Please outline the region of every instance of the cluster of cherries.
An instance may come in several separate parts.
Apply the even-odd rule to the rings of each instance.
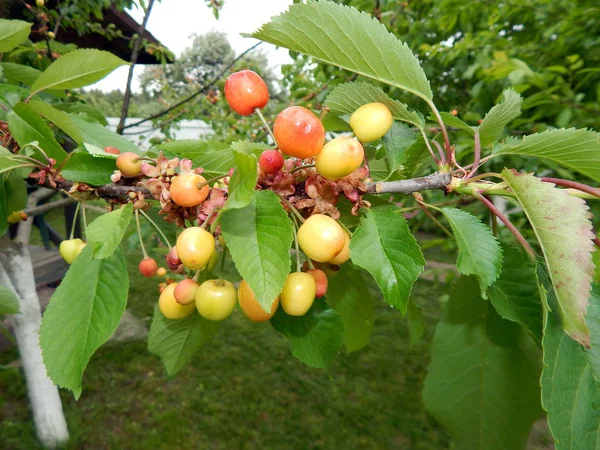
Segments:
[[[361,205],[361,186],[369,171],[363,164],[364,154],[362,143],[378,140],[389,130],[393,122],[391,111],[383,103],[370,103],[360,107],[351,115],[350,125],[356,137],[337,137],[325,144],[325,131],[320,119],[307,109],[299,106],[289,106],[277,115],[272,132],[276,148],[262,152],[259,159],[259,175],[257,189],[270,189],[279,195],[286,210],[301,222],[297,229],[297,244],[307,258],[302,270],[289,274],[279,296],[274,299],[268,312],[260,305],[248,283],[242,280],[237,291],[231,282],[219,278],[197,283],[200,273],[205,270],[211,272],[218,258],[216,235],[220,246],[226,245],[215,219],[226,199],[230,172],[211,187],[202,174],[202,169],[193,169],[190,160],[166,159],[161,154],[156,161],[131,153],[120,153],[117,149],[105,148],[105,152],[119,154],[113,182],[120,183],[122,178],[148,177],[140,182],[160,201],[165,218],[185,228],[166,257],[167,266],[174,272],[196,271],[196,275],[178,282],[170,279],[160,287],[159,309],[166,319],[181,319],[197,311],[204,318],[215,321],[225,320],[233,311],[237,303],[250,320],[259,322],[269,320],[280,305],[288,315],[302,316],[309,310],[315,299],[326,294],[328,281],[324,270],[344,264],[350,257],[350,234],[338,222],[339,212],[333,206],[341,193],[357,205]],[[256,113],[262,117],[261,109],[269,102],[269,92],[264,80],[255,72],[244,70],[232,74],[226,81],[224,91],[227,102],[234,111],[244,116]],[[166,269],[159,267],[154,259],[145,256],[138,267],[143,276],[166,275]],[[144,208],[143,196],[132,193],[135,208]],[[186,220],[193,221],[197,219],[199,226],[186,227]]]

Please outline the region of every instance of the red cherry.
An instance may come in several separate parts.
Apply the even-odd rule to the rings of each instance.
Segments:
[[[274,174],[280,171],[284,164],[284,160],[283,155],[279,152],[275,150],[266,150],[261,153],[259,160],[259,165],[262,171],[267,174]]]
[[[275,121],[273,131],[277,144],[282,152],[287,155],[302,159],[308,158],[316,155],[323,148],[325,136],[325,130],[320,120],[310,111],[304,107],[296,106],[291,106],[279,113]]]
[[[144,258],[139,264],[139,270],[142,275],[146,277],[153,277],[156,273],[158,269],[157,262],[152,258]]]
[[[117,149],[117,148],[110,146],[108,146],[104,148],[104,152],[109,154],[113,154],[118,155],[120,154],[120,150]]]
[[[166,263],[170,270],[176,271],[182,263],[178,256],[176,247],[172,247],[172,248],[169,252],[166,257]]]
[[[225,83],[224,90],[225,97],[230,107],[239,114],[245,116],[252,114],[256,108],[262,109],[267,103],[269,99],[269,94],[267,86],[261,76],[251,70],[244,70],[236,72],[229,76]]]
[[[321,297],[326,294],[328,286],[328,280],[326,274],[322,270],[318,269],[313,269],[306,272],[311,275],[315,281],[316,285],[316,296],[317,298]]]

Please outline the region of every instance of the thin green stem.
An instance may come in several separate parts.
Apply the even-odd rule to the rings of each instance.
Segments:
[[[0,174],[11,171],[15,169],[23,168],[28,167],[39,167],[32,164],[23,164],[21,165],[14,166],[4,169],[0,170]]]
[[[432,110],[433,113],[440,126],[444,141],[444,145],[446,150],[446,162],[451,165],[452,161],[452,148],[450,144],[448,133],[446,127],[436,106],[431,100],[426,100]]]
[[[69,239],[73,239],[75,227],[77,222],[80,209],[81,205],[81,202],[77,202],[77,204],[75,212],[73,216],[73,222],[71,227]]]
[[[429,211],[428,207],[432,207],[438,211],[439,209],[430,205],[426,204],[423,200],[421,195],[417,193],[413,194],[413,195],[419,206],[422,210],[441,230],[447,235],[454,240],[453,234]]]
[[[213,210],[207,217],[204,221],[200,227],[200,228],[205,229],[207,228],[210,221],[218,212],[215,210]]]
[[[297,234],[298,223],[296,218],[292,213],[293,224],[294,222],[293,230],[295,247],[296,255],[296,266],[297,272],[301,272],[300,253]]]
[[[169,241],[163,232],[160,228],[143,210],[139,210],[139,211],[150,223],[157,231],[159,233],[163,240],[171,251],[172,247]]]
[[[274,145],[277,147],[277,142],[273,133],[270,127],[259,108],[255,108],[255,111],[263,123],[269,134],[273,140]]]
[[[301,222],[299,223],[303,223],[306,221],[305,220],[295,207],[294,207],[288,199],[284,197],[280,197],[287,205],[294,214],[298,219]]]
[[[219,175],[197,185],[197,188],[200,189],[205,186],[208,185],[213,182],[226,177],[229,176],[229,173],[225,173],[220,175]]]
[[[42,154],[46,159],[48,163],[50,163],[50,159],[47,154],[42,148],[35,144],[29,143],[30,144],[26,144],[22,149],[22,150],[27,147],[32,147],[36,149],[40,152],[42,153]]]
[[[315,166],[315,164],[306,164],[308,165],[303,165],[292,169],[290,172],[290,173],[294,173],[301,170],[308,168],[316,167]]]
[[[84,227],[84,232],[87,232],[87,219],[86,214],[85,205],[82,201],[82,206],[81,208],[83,221]]]
[[[339,220],[338,219],[338,224],[344,229],[349,236],[353,236],[351,235],[353,234],[344,223]]]
[[[141,248],[142,250],[144,259],[148,258],[148,255],[145,248],[142,237],[140,224],[139,217],[139,210],[135,209],[135,215],[137,230]]]

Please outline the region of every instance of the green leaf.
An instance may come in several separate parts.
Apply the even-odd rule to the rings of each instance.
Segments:
[[[8,288],[4,286],[0,285],[0,316],[6,314],[17,314],[20,310],[19,302],[14,292]]]
[[[417,135],[411,128],[399,123],[394,123],[391,129],[384,137],[384,143],[388,164],[390,168],[390,172],[394,172],[403,168],[403,164],[408,156],[407,151],[417,140]]]
[[[43,116],[48,120],[53,123],[72,138],[79,144],[83,144],[83,138],[78,128],[68,114],[55,108],[49,104],[45,102],[37,100],[31,100],[29,104],[37,113]]]
[[[548,414],[547,419],[551,431],[556,441],[556,450],[589,449],[596,449],[600,447],[600,416],[597,411],[600,400],[600,384],[598,373],[594,371],[595,357],[599,349],[600,331],[598,324],[600,320],[600,312],[597,306],[599,298],[595,295],[588,311],[588,319],[592,336],[593,348],[584,352],[578,343],[570,339],[563,331],[559,315],[554,311],[545,310],[545,322],[543,342],[543,356],[544,368],[541,379],[542,403]],[[557,306],[554,291],[550,286],[547,295],[547,300],[553,309]],[[542,293],[546,290],[541,285]]]
[[[503,101],[491,108],[484,118],[482,122],[478,127],[479,131],[481,145],[482,147],[492,143],[498,139],[506,126],[513,120],[520,116],[522,99],[520,95],[515,91],[511,89],[506,89],[503,93]]]
[[[397,208],[392,206],[381,206],[369,210],[361,219],[361,225],[355,230],[350,243],[351,259],[353,263],[369,272],[374,278],[383,293],[384,299],[392,306],[398,309],[404,315],[407,310],[407,305],[412,287],[424,267],[425,263],[422,253],[403,216],[397,212]]]
[[[504,318],[521,324],[530,332],[537,342],[541,342],[542,332],[542,307],[536,280],[535,270],[528,258],[521,249],[510,246],[503,246],[503,262],[502,271],[498,279],[488,290],[488,296],[499,315]]]
[[[399,40],[374,18],[353,8],[324,1],[318,2],[298,3],[291,6],[287,12],[272,18],[270,22],[262,26],[252,37],[305,54],[324,62],[408,91],[428,101],[432,100],[432,92],[426,76],[417,59],[408,46]]]
[[[177,320],[166,319],[156,307],[148,338],[148,350],[161,358],[169,376],[173,376],[190,361],[194,354],[218,332],[221,322],[210,321],[195,313],[185,318]]]
[[[203,176],[208,179],[226,173],[229,169],[235,165],[233,150],[229,145],[214,141],[183,140],[173,142],[156,146],[152,150],[156,152],[161,151],[165,152],[165,155],[175,156],[192,160],[194,167],[203,167],[204,171]]]
[[[28,85],[32,85],[41,73],[41,71],[32,67],[21,64],[12,63],[8,62],[1,62],[0,66],[8,82],[16,84],[21,83]]]
[[[465,131],[472,136],[474,135],[474,128],[452,114],[447,112],[440,112],[440,116],[441,116],[444,123],[447,127],[451,127],[459,129]],[[434,122],[437,122],[435,115],[431,114],[429,118]]]
[[[0,170],[12,168],[10,167],[17,167],[23,163],[9,156],[6,156],[2,154],[0,154]]]
[[[343,322],[344,332],[344,344],[348,352],[359,350],[368,344],[373,329],[374,317],[374,300],[366,282],[364,272],[350,263],[342,265],[337,273],[329,277],[326,297],[327,301],[340,316]]]
[[[287,315],[282,308],[278,308],[276,314],[271,318],[270,322],[275,329],[289,339],[293,355],[307,365],[316,368],[327,368],[331,363],[343,345],[344,329],[343,321],[335,310],[324,307],[324,303],[316,300],[312,307],[304,316],[296,317]]]
[[[236,168],[231,178],[228,189],[229,195],[223,209],[243,208],[247,206],[253,198],[258,177],[257,160],[253,154],[249,154],[238,151],[234,151],[234,156]]]
[[[66,152],[55,139],[52,132],[37,112],[28,105],[23,103],[19,103],[7,114],[7,120],[10,131],[18,144],[22,147],[36,140],[39,146],[45,151],[49,158],[54,158],[59,164],[66,156]],[[36,149],[37,159],[43,158]]]
[[[563,190],[555,188],[553,184],[543,182],[532,175],[515,175],[512,171],[505,169],[502,175],[524,210],[534,231],[542,249],[557,298],[564,329],[571,337],[589,348],[590,338],[584,318],[594,272],[591,253],[594,249],[592,226],[587,206],[583,200],[572,196]]]
[[[531,425],[541,414],[539,394],[539,381],[540,369],[536,349],[518,324],[503,319],[496,313],[491,304],[480,297],[478,283],[472,278],[461,278],[455,287],[434,336],[428,373],[424,386],[423,399],[427,409],[453,436],[453,448],[475,450],[512,450],[525,449]]]
[[[40,343],[42,348],[44,363],[49,376],[57,385],[72,390],[76,399],[82,392],[81,377],[92,355],[103,343],[107,341],[116,329],[125,310],[129,285],[126,260],[123,252],[120,248],[110,258],[91,260],[92,247],[88,244],[74,262],[54,294],[43,316],[40,332]]]
[[[132,152],[138,154],[143,154],[137,146],[127,139],[96,122],[90,122],[79,116],[71,115],[69,116],[79,130],[84,142],[91,144],[102,149],[108,146],[114,147],[118,149],[122,152]]]
[[[289,251],[293,236],[292,224],[280,203],[278,196],[271,191],[257,191],[249,205],[243,208],[224,211],[221,218],[221,229],[235,265],[243,279],[248,282],[258,301],[266,311],[270,310],[271,304],[281,291],[291,267],[291,263]]]
[[[37,92],[49,89],[77,89],[94,83],[100,80],[117,68],[128,63],[109,52],[95,49],[77,49],[62,56],[51,64],[38,78],[31,88],[32,92]]]
[[[412,110],[405,104],[391,98],[380,88],[366,82],[350,82],[336,86],[327,97],[324,104],[336,115],[352,114],[360,107],[366,104],[376,102],[385,104],[390,110],[395,120],[411,123],[422,130],[425,125],[425,120],[421,114]]]
[[[0,19],[0,53],[9,52],[25,41],[26,41],[30,33],[32,24],[21,20],[12,20]]]
[[[488,287],[498,278],[502,267],[502,250],[499,243],[492,233],[489,227],[485,225],[476,217],[465,211],[454,208],[444,208],[440,209],[451,226],[458,245],[457,269],[464,275],[477,275],[483,298],[487,298],[486,292]]]
[[[84,152],[80,152],[73,155],[65,164],[61,173],[66,180],[86,183],[95,186],[100,186],[111,182],[110,178],[116,167],[114,158],[98,158]]]
[[[580,129],[559,129],[526,136],[521,140],[511,139],[494,150],[496,155],[516,154],[526,156],[531,156],[548,159],[586,175],[596,181],[600,182],[600,135],[591,131]]]
[[[351,132],[352,130],[348,122],[338,115],[334,113],[330,112],[321,117],[321,121],[326,131]]]
[[[586,349],[586,355],[594,373],[595,379],[600,380],[600,285],[594,284],[592,288],[592,293],[590,299],[590,303],[587,310],[586,321],[589,327],[591,335],[591,345],[590,349]]]
[[[99,123],[104,126],[108,126],[108,122],[104,116],[99,110],[95,108],[90,105],[82,103],[57,103],[52,105],[57,109],[73,114],[84,114],[93,119]]]
[[[406,156],[403,164],[403,168],[399,173],[394,176],[394,179],[404,179],[413,178],[421,169],[421,168],[431,160],[427,146],[423,137],[419,136],[414,144],[409,147],[406,151]]]
[[[86,229],[86,236],[88,241],[88,245],[92,248],[92,253],[91,257],[94,259],[105,259],[113,255],[119,246],[128,227],[132,217],[133,211],[133,203],[128,204],[114,211],[102,215],[93,221]]]

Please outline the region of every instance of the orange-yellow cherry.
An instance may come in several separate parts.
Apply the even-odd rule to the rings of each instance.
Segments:
[[[141,166],[142,162],[139,155],[131,152],[126,152],[119,155],[116,160],[116,165],[119,170],[123,176],[128,177],[138,177],[141,173]]]
[[[206,179],[202,175],[191,173],[186,173],[173,177],[169,191],[172,200],[180,206],[187,207],[192,207],[200,205],[208,196],[210,188],[206,183]]]
[[[322,270],[318,269],[312,269],[305,272],[312,276],[315,281],[316,285],[316,297],[319,298],[325,295],[327,291],[328,285],[328,280],[326,274]]]
[[[240,115],[245,116],[252,114],[256,108],[261,109],[268,103],[269,97],[268,87],[260,75],[250,70],[243,70],[231,74],[227,79],[224,86],[224,92],[226,100],[231,108]]]
[[[272,318],[276,311],[279,304],[279,296],[274,299],[271,306],[270,312],[265,311],[260,305],[257,300],[254,293],[246,281],[242,280],[240,283],[238,290],[238,300],[240,307],[247,318],[255,322],[263,322]]]
[[[363,105],[359,108],[351,115],[349,123],[356,137],[362,142],[368,143],[379,139],[389,131],[393,122],[393,117],[391,112],[385,104],[376,102]]]
[[[350,137],[340,137],[334,139],[326,144],[318,154],[315,162],[318,173],[329,180],[334,181],[349,175],[361,166],[364,158],[364,149],[360,142]]]
[[[178,283],[171,283],[164,288],[159,298],[159,309],[165,318],[170,319],[182,319],[192,314],[195,310],[195,302],[187,305],[182,305],[177,302],[174,296],[174,292]]]
[[[211,233],[200,227],[191,227],[184,230],[179,236],[176,244],[177,254],[183,265],[187,268],[193,270],[198,270],[206,266],[210,260],[215,250],[215,240]]]
[[[323,147],[325,136],[325,130],[320,120],[310,111],[304,107],[296,106],[291,106],[279,113],[275,121],[273,131],[277,144],[282,152],[287,155],[302,159],[315,156]]]
[[[350,259],[350,246],[349,248],[350,241],[350,237],[348,233],[344,230],[345,241],[344,245],[342,249],[333,259],[329,261],[330,264],[339,265],[343,264]]]
[[[288,275],[282,291],[280,297],[282,307],[287,314],[293,316],[301,316],[305,315],[312,305],[316,295],[316,283],[314,279],[310,274],[302,272],[296,272]]]
[[[320,262],[328,262],[334,258],[343,248],[345,240],[344,231],[338,223],[330,217],[322,214],[314,214],[307,219],[300,227],[298,231],[298,242],[302,250],[308,258]]]

